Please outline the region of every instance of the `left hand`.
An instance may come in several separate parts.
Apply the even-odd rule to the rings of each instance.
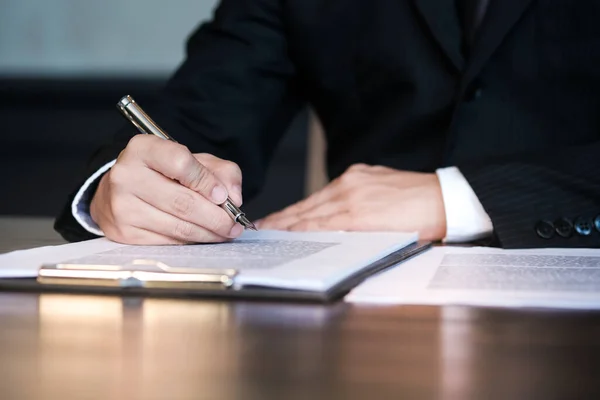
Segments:
[[[318,192],[301,201],[267,217],[258,222],[260,229],[272,229],[296,231],[330,230],[355,231],[418,231],[422,240],[442,240],[446,234],[446,218],[440,183],[435,173],[422,173],[401,171],[381,166],[370,166],[362,164],[357,164],[352,166],[343,174]]]

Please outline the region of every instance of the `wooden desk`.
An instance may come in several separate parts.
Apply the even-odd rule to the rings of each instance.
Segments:
[[[58,399],[345,399],[600,399],[600,312],[585,312],[506,310],[453,307],[366,307],[340,303],[330,306],[243,302],[197,301],[46,294],[0,293],[0,396],[1,400]]]

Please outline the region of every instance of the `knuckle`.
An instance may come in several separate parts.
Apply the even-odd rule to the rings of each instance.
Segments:
[[[369,167],[371,172],[377,173],[381,173],[390,171],[390,168],[386,167],[387,166],[376,165],[375,166],[371,166]]]
[[[351,165],[347,170],[347,172],[351,172],[353,173],[362,171],[368,168],[369,167],[367,164],[363,163],[358,163]]]
[[[178,145],[168,152],[166,155],[171,161],[174,170],[178,176],[184,176],[188,174],[191,168],[194,164],[193,160],[193,156],[187,150],[184,146]]]
[[[195,200],[193,195],[189,193],[177,193],[173,199],[172,206],[175,213],[179,216],[183,217],[187,217],[191,215],[195,207]]]
[[[144,145],[146,143],[147,139],[147,135],[141,134],[135,134],[129,141],[126,147],[126,149],[132,149],[137,148]]]
[[[174,237],[188,241],[192,238],[194,232],[194,228],[193,224],[187,221],[179,220],[175,225],[173,231]]]
[[[229,174],[235,176],[241,176],[241,169],[237,163],[230,161],[224,161],[224,164],[223,169]]]
[[[188,174],[188,178],[190,187],[203,192],[210,188],[212,182],[211,178],[212,174],[206,167],[199,165],[191,170]]]

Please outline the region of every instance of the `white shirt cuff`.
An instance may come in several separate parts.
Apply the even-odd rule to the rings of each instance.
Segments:
[[[90,186],[115,164],[116,160],[113,160],[103,166],[88,178],[76,194],[71,205],[71,212],[76,221],[87,231],[98,236],[104,236],[104,234],[97,224],[93,220],[90,213],[90,204],[91,200],[90,191]]]
[[[457,167],[440,168],[436,171],[441,187],[446,216],[447,228],[445,242],[454,243],[467,242],[488,237],[493,233],[493,226],[490,217],[485,211],[475,193],[465,178]]]

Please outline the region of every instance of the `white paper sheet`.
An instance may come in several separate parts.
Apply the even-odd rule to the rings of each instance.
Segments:
[[[21,251],[0,255],[0,277],[34,277],[38,267],[44,263],[70,262],[81,264],[104,264],[121,265],[128,264],[137,259],[149,259],[162,262],[172,267],[190,267],[218,269],[234,268],[240,272],[235,281],[236,286],[252,285],[303,290],[324,290],[381,258],[416,241],[417,234],[393,233],[366,233],[320,232],[303,233],[271,231],[247,232],[241,238],[229,243],[182,246],[125,246],[102,239],[79,243]]]
[[[58,263],[67,259],[82,257],[93,253],[112,250],[124,246],[102,238],[83,242],[54,246],[46,246],[25,250],[21,250],[0,254],[0,278],[15,278],[36,277],[39,267],[44,264]]]
[[[346,297],[346,301],[388,304],[474,305],[505,307],[538,307],[600,309],[600,250],[588,249],[505,250],[488,248],[465,248],[437,247],[392,269],[374,276],[356,288]]]

